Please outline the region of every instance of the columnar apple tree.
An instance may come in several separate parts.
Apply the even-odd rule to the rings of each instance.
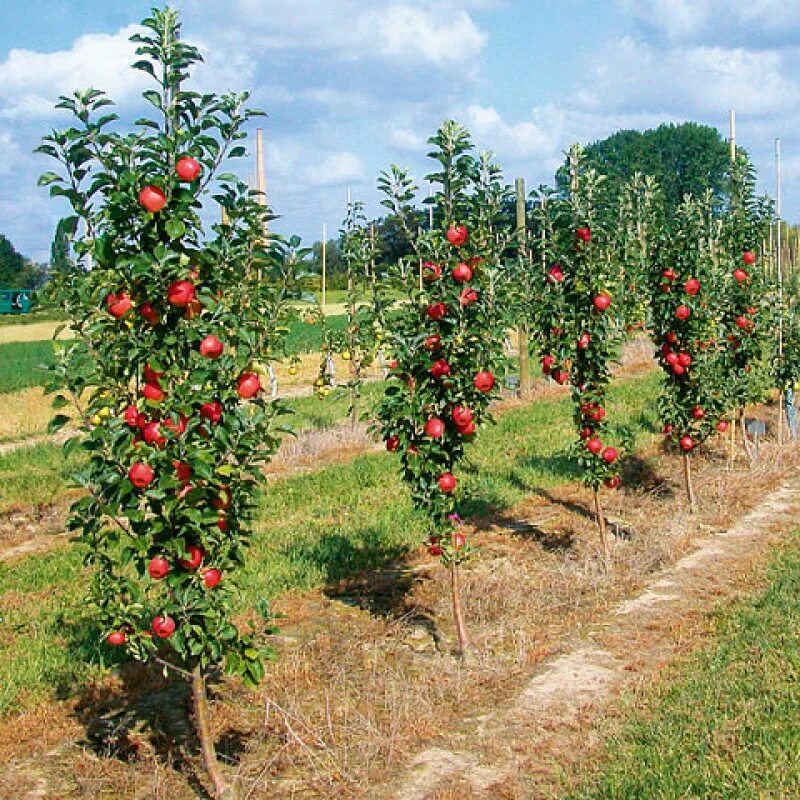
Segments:
[[[694,507],[694,495],[691,477],[691,453],[713,433],[726,431],[729,423],[724,417],[729,400],[720,323],[724,299],[717,255],[720,245],[720,226],[713,212],[712,198],[708,195],[699,199],[687,197],[677,209],[658,246],[652,272],[651,335],[658,348],[657,357],[664,371],[664,382],[658,405],[665,435],[677,442],[683,455],[685,484],[690,507]]]
[[[268,212],[242,182],[230,174],[216,174],[224,160],[244,155],[244,126],[256,112],[246,109],[247,94],[200,95],[185,88],[191,66],[201,58],[195,48],[180,40],[178,16],[169,9],[152,13],[133,40],[138,44],[136,69],[152,78],[156,88],[143,93],[158,117],[139,119],[133,132],[116,131],[116,115],[104,113],[111,102],[100,90],[78,91],[58,104],[75,116],[74,127],[47,135],[39,151],[59,161],[59,170],[41,177],[54,196],[66,198],[74,211],[67,223],[84,268],[59,287],[74,339],[64,346],[55,373],[56,405],[72,412],[57,415],[53,428],[69,421],[81,431],[65,445],[67,450],[83,449],[87,462],[75,478],[86,494],[71,507],[70,529],[77,531],[93,573],[91,596],[104,641],[142,662],[153,660],[191,678],[204,762],[218,796],[225,788],[217,768],[208,726],[204,674],[221,666],[255,684],[263,674],[263,652],[249,630],[242,630],[232,621],[234,575],[244,562],[263,464],[279,445],[278,407],[267,402],[257,373],[258,361],[280,355],[279,328],[294,278],[275,241],[264,235]],[[204,232],[200,210],[215,186],[214,200],[227,211],[227,222]]]
[[[769,350],[776,328],[764,267],[764,253],[760,250],[769,230],[772,214],[771,204],[755,196],[755,171],[746,155],[739,152],[729,174],[730,190],[728,204],[723,219],[721,261],[724,265],[726,297],[723,319],[731,410],[739,414],[743,444],[748,455],[752,454],[744,422],[745,406],[762,401],[770,387]]]
[[[613,231],[601,194],[602,178],[593,170],[584,168],[580,147],[575,146],[570,150],[571,188],[566,198],[550,197],[537,203],[536,225],[541,234],[532,238],[533,248],[539,248],[545,264],[536,337],[540,348],[542,371],[559,384],[571,384],[575,423],[579,436],[574,452],[581,468],[584,482],[593,492],[596,516],[606,563],[611,559],[610,545],[599,495],[602,486],[613,489],[620,484],[618,465],[622,443],[612,441],[605,400],[612,365],[618,356],[624,331],[622,315],[623,274],[615,254]]]
[[[426,178],[437,188],[433,200],[439,224],[427,232],[409,230],[415,255],[399,268],[410,298],[392,313],[389,342],[394,355],[390,384],[377,412],[387,449],[400,455],[402,475],[410,486],[414,505],[427,517],[430,552],[441,555],[451,571],[454,615],[460,651],[466,651],[468,643],[460,602],[458,567],[468,552],[457,513],[459,493],[459,465],[479,427],[489,420],[488,407],[497,389],[497,374],[502,362],[503,326],[496,321],[493,291],[499,266],[498,239],[476,199],[482,195],[481,161],[473,156],[469,133],[457,123],[448,120],[429,141],[434,149],[429,155],[437,161],[440,169]],[[410,220],[415,188],[405,172],[396,168],[382,175],[379,185],[387,195],[385,203],[399,220]],[[421,267],[422,287],[418,282],[416,263]]]

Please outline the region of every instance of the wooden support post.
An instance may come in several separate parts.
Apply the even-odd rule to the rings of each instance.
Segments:
[[[323,317],[326,312],[327,294],[326,296],[327,288],[327,225],[323,222],[322,231],[321,256],[321,305]]]
[[[529,329],[527,323],[523,321],[518,328],[518,347],[519,381],[518,395],[522,397],[526,396],[531,389]],[[515,183],[516,195],[516,231],[521,256],[523,260],[527,261],[527,224],[525,186],[525,178],[517,178]]]

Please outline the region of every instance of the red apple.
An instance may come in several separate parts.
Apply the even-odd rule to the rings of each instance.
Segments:
[[[602,452],[601,456],[603,460],[607,463],[612,463],[617,460],[618,456],[618,452],[616,448],[612,447],[606,447]]]
[[[251,399],[257,395],[262,389],[259,377],[255,373],[249,372],[244,372],[239,378],[237,384],[237,391],[240,397],[244,399]]]
[[[123,417],[127,425],[132,428],[140,428],[144,422],[143,416],[134,405],[129,405],[124,412]]]
[[[690,278],[685,281],[684,285],[684,289],[687,294],[691,296],[694,296],[698,294],[700,290],[700,282],[695,278]]]
[[[151,625],[151,631],[156,637],[164,639],[169,637],[174,633],[176,626],[174,620],[165,614],[164,616],[158,616],[153,619]]]
[[[385,444],[387,451],[391,452],[395,452],[399,449],[400,441],[398,435],[391,435],[385,440]]]
[[[555,357],[549,354],[542,357],[542,370],[544,374],[548,374],[553,366],[556,362]]]
[[[719,420],[716,425],[716,430],[721,433],[723,433],[727,431],[729,427],[728,421],[724,420]]]
[[[205,337],[201,342],[199,346],[199,351],[202,356],[209,359],[217,359],[222,355],[224,348],[224,344],[213,334]]]
[[[586,226],[583,226],[576,229],[576,235],[577,239],[587,244],[591,239],[591,232],[590,228]]]
[[[733,272],[733,276],[738,283],[744,283],[748,278],[748,274],[744,269],[738,268]]]
[[[173,460],[173,466],[175,469],[178,480],[185,484],[189,482],[191,479],[192,472],[189,464],[177,460]]]
[[[478,293],[473,287],[465,287],[461,292],[459,298],[459,302],[462,307],[470,305],[478,300]]]
[[[455,489],[457,485],[457,481],[454,475],[448,471],[440,475],[437,482],[441,491],[446,494],[452,493]]]
[[[703,408],[699,406],[694,406],[691,411],[691,415],[693,419],[697,419],[697,420],[701,419],[705,417],[705,412]]]
[[[589,417],[593,422],[598,423],[604,419],[606,415],[606,410],[602,407],[598,406],[589,412]]]
[[[686,368],[679,363],[672,366],[672,370],[673,374],[677,376],[681,376],[685,374]]]
[[[692,358],[690,354],[686,353],[682,353],[678,355],[678,362],[681,366],[685,368],[691,366],[692,362]]]
[[[116,646],[121,646],[126,643],[127,639],[125,632],[121,631],[113,631],[106,637],[106,641],[109,645]]]
[[[425,348],[430,351],[433,352],[440,349],[442,340],[440,335],[432,335],[425,338],[423,343]]]
[[[665,435],[670,435],[674,430],[674,425],[671,423],[665,423],[663,427],[663,431]]]
[[[168,301],[172,306],[179,307],[185,307],[191,304],[195,298],[195,288],[193,282],[186,280],[180,280],[172,283],[167,290],[167,297]]]
[[[427,420],[424,429],[425,435],[434,438],[439,438],[443,436],[445,429],[445,424],[441,419],[434,417]]]
[[[114,318],[119,319],[131,310],[133,306],[131,299],[127,293],[122,292],[118,295],[110,294],[106,297],[106,304],[109,312]]]
[[[579,338],[577,343],[578,349],[588,349],[591,341],[591,336],[587,333],[583,333]]]
[[[748,250],[743,252],[742,259],[745,264],[750,266],[756,263],[757,258],[755,253]]]
[[[172,417],[169,417],[163,421],[164,427],[171,431],[174,436],[179,436],[186,432],[188,424],[188,420],[186,416],[180,413],[177,423]]]
[[[438,321],[442,319],[446,315],[448,310],[446,305],[442,301],[428,305],[426,313],[431,320]]]
[[[211,568],[203,571],[203,582],[207,588],[214,588],[221,582],[221,572],[215,568]]]
[[[144,462],[136,462],[130,468],[128,472],[128,476],[131,483],[136,489],[143,489],[151,484],[155,476],[153,468],[148,464]]]
[[[167,438],[161,434],[160,423],[156,421],[151,421],[144,426],[143,431],[144,440],[149,444],[161,447],[166,444]]]
[[[203,403],[199,409],[200,415],[213,423],[218,423],[221,419],[223,411],[222,404],[218,401]]]
[[[735,318],[735,322],[736,326],[745,331],[747,331],[751,329],[754,323],[744,315],[740,315]]]
[[[170,565],[168,560],[162,556],[156,556],[151,559],[148,565],[148,573],[153,580],[162,580],[170,573]]]
[[[449,227],[446,234],[447,239],[454,247],[461,247],[467,242],[468,236],[468,230],[464,225],[456,224]]]
[[[166,204],[166,197],[164,192],[161,188],[151,185],[147,185],[139,193],[138,199],[141,206],[151,213],[156,213],[162,209]]]
[[[150,325],[154,326],[158,324],[160,320],[160,315],[153,305],[149,302],[145,302],[139,307],[139,311],[142,316]]]
[[[563,282],[565,277],[564,273],[560,264],[553,264],[548,270],[548,277],[552,282],[559,283]]]
[[[605,487],[612,490],[618,488],[621,482],[620,475],[616,475],[605,479],[604,482]]]
[[[563,385],[567,383],[569,379],[569,372],[565,370],[559,369],[552,372],[552,377],[555,382],[560,385]]]
[[[673,352],[669,352],[664,356],[664,360],[667,365],[673,366],[679,363],[679,355]]]
[[[679,444],[682,449],[686,452],[691,451],[695,445],[693,440],[690,435],[685,435],[680,437]]]
[[[429,370],[430,373],[434,378],[438,379],[451,374],[451,367],[445,359],[437,359],[433,364]]]
[[[665,339],[669,344],[673,344],[677,343],[678,339],[677,334],[673,331],[668,331],[665,335]]]
[[[492,373],[488,370],[484,370],[479,372],[474,376],[473,383],[477,390],[486,393],[491,391],[495,384],[495,379]]]
[[[430,542],[427,549],[429,554],[433,556],[439,556],[443,555],[444,550],[439,543],[439,537],[431,537]]]
[[[220,516],[217,521],[217,526],[220,531],[224,533],[228,532],[228,524],[225,516]]]
[[[611,296],[606,292],[601,292],[593,298],[593,305],[596,310],[600,312],[603,312],[608,309],[611,304],[612,300]]]
[[[179,560],[179,564],[186,570],[196,570],[201,564],[205,555],[205,551],[201,547],[194,545],[188,545],[187,550],[188,558]]]
[[[677,279],[678,276],[675,270],[671,268],[665,268],[661,274],[663,278],[669,281],[673,281]]]
[[[681,305],[676,308],[675,315],[676,319],[683,321],[687,320],[691,314],[691,309],[687,306]]]
[[[466,263],[460,263],[452,270],[452,276],[455,281],[462,284],[470,282],[473,277],[473,270]]]
[[[422,276],[424,281],[428,282],[432,282],[439,279],[442,274],[442,267],[436,263],[427,261],[422,264]]]
[[[177,161],[175,169],[180,180],[188,182],[192,182],[198,178],[202,170],[200,163],[193,157],[184,156]]]
[[[143,397],[155,403],[159,403],[163,401],[165,397],[164,391],[156,384],[152,384],[148,383],[143,387],[142,392]]]
[[[588,439],[586,444],[587,448],[591,453],[596,455],[600,453],[603,449],[602,442],[599,437],[593,437]]]
[[[464,427],[470,424],[474,418],[474,414],[473,410],[467,407],[458,405],[454,407],[451,413],[452,418],[457,427]]]
[[[470,436],[475,434],[476,430],[476,424],[474,421],[470,421],[470,422],[464,425],[459,425],[458,427],[459,433],[463,436]]]

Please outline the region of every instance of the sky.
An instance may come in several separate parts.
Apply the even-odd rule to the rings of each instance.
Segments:
[[[595,141],[623,128],[645,129],[666,122],[694,121],[715,126],[727,137],[729,108],[737,109],[737,142],[749,151],[759,171],[761,191],[775,193],[774,139],[782,140],[783,218],[800,222],[800,0],[301,0],[178,0],[184,37],[199,47],[205,58],[193,77],[198,91],[250,90],[253,106],[265,110],[267,190],[279,233],[300,235],[309,243],[320,238],[323,223],[333,236],[344,216],[348,189],[373,217],[380,215],[376,176],[393,162],[410,168],[420,184],[427,171],[426,140],[445,118],[453,117],[469,127],[477,147],[495,152],[509,182],[524,176],[530,187],[549,182],[570,143]],[[105,90],[116,103],[123,128],[140,114],[144,77],[128,67],[135,57],[128,39],[154,3],[135,0],[0,0],[0,229],[25,256],[46,261],[55,225],[68,209],[35,185],[38,174],[53,168],[46,157],[31,153],[45,132],[69,125],[69,117],[52,109],[59,95],[91,86]],[[252,157],[235,168],[244,179],[256,171]]]

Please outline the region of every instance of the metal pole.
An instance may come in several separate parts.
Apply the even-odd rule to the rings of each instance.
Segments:
[[[322,273],[321,296],[321,303],[323,316],[325,315],[326,301],[326,294],[327,288],[326,283],[327,277],[326,273],[327,267],[327,225],[323,222],[322,231],[322,239],[321,262]]]
[[[731,109],[730,112],[730,136],[729,140],[730,146],[730,156],[732,162],[736,162],[736,121],[735,110]]]

